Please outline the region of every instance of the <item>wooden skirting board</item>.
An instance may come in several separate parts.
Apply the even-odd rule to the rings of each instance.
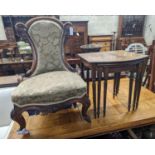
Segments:
[[[40,115],[28,117],[28,113],[24,113],[27,123],[27,129],[31,132],[30,136],[25,136],[17,135],[16,131],[19,127],[15,122],[7,138],[83,138],[95,135],[104,134],[116,131],[119,131],[146,125],[153,124],[155,123],[155,94],[148,90],[144,88],[142,88],[140,99],[139,107],[137,111],[133,112],[127,112],[128,88],[128,79],[121,79],[120,90],[118,95],[114,100],[112,96],[113,88],[113,80],[108,81],[107,107],[106,117],[101,116],[97,119],[93,119],[93,103],[89,110],[89,114],[92,119],[92,123],[88,123],[82,120],[80,113],[81,105],[74,109],[69,109],[60,111],[55,113],[51,113],[47,115]],[[92,90],[90,86],[90,98],[92,102]],[[101,88],[101,94],[103,94],[103,91]],[[103,95],[101,96],[103,99]],[[101,110],[102,112],[102,107]]]

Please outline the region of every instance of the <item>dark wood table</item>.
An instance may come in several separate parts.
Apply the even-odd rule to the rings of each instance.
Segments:
[[[82,53],[86,53],[99,52],[100,50],[103,46],[99,44],[91,43],[92,44],[87,44],[80,46],[80,47],[82,51]],[[88,74],[89,70],[89,69],[83,65],[84,64],[80,62],[80,66],[82,71],[81,73],[83,78],[84,76],[84,72],[86,71],[88,76],[89,72]]]
[[[0,40],[0,57],[2,60],[3,56],[2,57],[3,53],[4,48],[5,49],[9,51],[12,59],[13,59],[13,54],[15,54],[15,50],[17,47],[17,46],[16,42],[12,41],[2,40]]]
[[[120,51],[116,51],[92,53],[86,53],[78,54],[79,57],[84,66],[90,69],[91,69],[92,79],[93,98],[94,112],[94,116],[95,118],[100,115],[100,104],[101,78],[103,73],[104,75],[104,85],[103,112],[103,116],[105,116],[106,112],[106,106],[107,86],[108,74],[111,73],[115,73],[114,84],[113,91],[113,95],[114,97],[118,94],[119,84],[120,73],[124,71],[129,71],[130,73],[129,87],[128,106],[128,111],[130,111],[132,105],[132,110],[136,110],[138,107],[139,99],[141,88],[142,79],[145,69],[147,63],[148,57],[147,55],[138,54],[121,50]],[[134,79],[134,75],[136,75],[135,78],[135,84],[133,100],[133,101],[131,105],[132,95],[133,83]],[[96,80],[98,83],[98,94],[96,94]],[[89,90],[89,83],[87,80],[87,90]],[[89,72],[87,72],[87,77],[89,77]],[[96,77],[97,74],[97,79]]]
[[[22,72],[26,73],[27,70],[31,68],[32,62],[32,60],[24,60],[22,61],[18,59],[19,60],[15,59],[17,60],[12,60],[3,58],[3,60],[0,59],[0,76],[10,75],[11,73],[11,75],[18,74],[19,72],[18,73],[19,69],[21,71],[20,74]]]

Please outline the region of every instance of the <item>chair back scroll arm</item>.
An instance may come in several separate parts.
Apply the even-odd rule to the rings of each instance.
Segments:
[[[37,54],[36,49],[31,39],[28,34],[28,30],[27,32],[28,29],[25,24],[24,24],[20,22],[16,24],[15,27],[16,30],[19,36],[20,37],[25,40],[28,41],[32,49],[33,59],[31,68],[28,70],[24,76],[27,77],[31,76],[36,67],[37,61]]]
[[[75,68],[71,67],[71,66],[67,61],[65,58],[64,49],[63,45],[61,48],[62,50],[61,49],[62,53],[61,57],[62,55],[62,59],[64,63],[64,64],[68,70],[70,70],[72,72],[78,72]],[[64,46],[65,39],[65,35],[63,33],[63,44]]]
[[[78,72],[79,71],[75,68],[74,68],[69,64],[68,63],[64,58],[65,57],[64,52],[65,54],[64,49],[62,46],[63,50],[62,48],[63,54],[63,59],[66,66],[70,71],[74,72]],[[73,27],[73,24],[70,22],[65,22],[63,25],[64,30],[67,26],[69,26]],[[63,34],[63,46],[64,46],[66,42],[66,38],[64,32]]]

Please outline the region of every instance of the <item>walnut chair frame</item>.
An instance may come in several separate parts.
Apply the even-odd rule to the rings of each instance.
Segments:
[[[87,121],[87,122],[91,122],[91,120],[87,113],[87,111],[90,105],[90,101],[88,95],[87,97],[87,93],[86,93],[80,98],[78,98],[70,99],[62,103],[60,103],[52,105],[33,105],[27,104],[29,105],[24,105],[24,107],[20,107],[14,104],[14,107],[11,113],[11,118],[18,123],[20,127],[18,131],[19,134],[27,134],[30,132],[24,128],[26,128],[26,122],[22,114],[25,111],[34,110],[38,112],[38,113],[42,112],[44,113],[55,112],[59,110],[63,109],[67,106],[65,105],[71,105],[69,106],[75,105],[76,102],[78,102],[82,104],[82,113],[83,119]],[[31,77],[34,72],[36,68],[38,59],[37,58],[37,51],[31,38],[28,33],[28,31],[31,25],[35,22],[41,20],[46,20],[50,21],[55,22],[63,29],[63,33],[62,38],[61,37],[63,43],[61,45],[61,57],[65,66],[67,70],[72,72],[76,72],[76,70],[74,69],[65,61],[64,56],[64,50],[63,48],[65,35],[64,34],[64,29],[66,24],[63,24],[58,20],[54,18],[49,17],[45,17],[41,16],[43,17],[37,17],[30,19],[26,24],[20,23],[22,22],[17,23],[15,27],[18,34],[21,38],[29,43],[32,49],[33,59],[31,68],[26,73],[20,80],[21,82],[24,78],[25,77]]]

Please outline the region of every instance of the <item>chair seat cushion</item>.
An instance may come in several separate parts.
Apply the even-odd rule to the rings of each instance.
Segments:
[[[22,82],[12,93],[12,100],[17,106],[34,105],[46,105],[55,104],[59,103],[64,102],[70,99],[79,98],[83,96],[86,92],[86,84],[77,73],[73,73],[69,71],[56,71],[54,72],[50,72],[38,75],[30,78]]]

